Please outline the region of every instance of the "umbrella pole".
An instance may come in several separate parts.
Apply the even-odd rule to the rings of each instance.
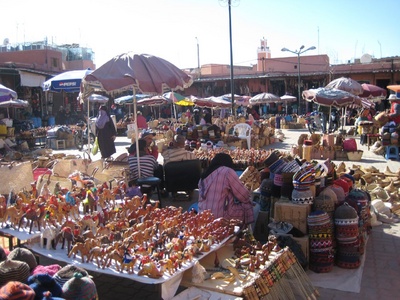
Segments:
[[[87,109],[87,124],[88,136],[87,138],[88,142],[87,146],[88,150],[88,153],[90,153],[90,102],[88,98],[87,100],[88,104]]]
[[[347,107],[344,108],[344,113],[341,118],[343,118],[342,123],[342,131],[344,129],[344,125],[347,111]]]
[[[139,155],[138,135],[137,116],[136,97],[135,89],[133,86],[133,98],[134,114],[135,118],[134,116],[135,137],[136,151],[137,160],[138,172],[138,178],[141,178],[140,162]]]

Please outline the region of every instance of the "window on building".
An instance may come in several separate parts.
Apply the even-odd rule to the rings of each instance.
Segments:
[[[52,57],[51,62],[52,67],[57,68],[59,66],[58,59],[57,58],[53,58]]]

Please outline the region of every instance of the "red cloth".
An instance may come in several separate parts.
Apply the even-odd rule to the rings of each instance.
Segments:
[[[46,266],[39,265],[32,271],[32,275],[41,274],[47,274],[51,276],[54,276],[61,268],[61,266],[57,264],[54,264]]]
[[[142,115],[138,114],[140,115],[137,115],[137,125],[139,129],[147,129],[148,126],[147,125],[146,118]]]
[[[396,114],[397,112],[395,108],[396,105],[400,105],[400,100],[393,100],[392,99],[391,104],[390,114]],[[390,120],[395,122],[396,124],[400,124],[400,115],[396,115],[398,116],[390,117]]]

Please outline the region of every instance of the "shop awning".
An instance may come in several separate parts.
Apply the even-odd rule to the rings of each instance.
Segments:
[[[21,86],[32,87],[41,87],[46,80],[45,76],[44,75],[36,74],[28,72],[23,71],[19,71],[21,82]]]

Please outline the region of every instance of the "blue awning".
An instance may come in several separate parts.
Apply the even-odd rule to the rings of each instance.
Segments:
[[[59,74],[43,83],[42,87],[44,91],[50,91],[59,92],[63,91],[68,92],[79,92],[82,79],[88,74],[92,73],[93,71],[89,69],[84,70],[77,70],[69,71]]]

